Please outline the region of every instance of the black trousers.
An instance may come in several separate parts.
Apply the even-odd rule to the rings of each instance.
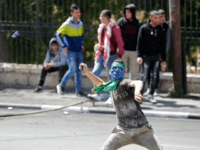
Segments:
[[[159,61],[159,62],[158,66],[159,64],[157,71],[157,75],[156,80],[155,89],[158,89],[159,79],[160,81],[160,75],[159,70],[160,72],[161,61]]]
[[[158,65],[159,68],[157,71],[156,84],[155,89],[158,89],[158,86],[160,78],[159,70],[160,70],[161,62],[159,60],[159,67]],[[151,77],[150,79],[151,75],[149,72],[148,79],[148,87],[150,87],[150,83]]]
[[[45,82],[45,78],[47,74],[47,73],[51,73],[57,71],[59,71],[59,80],[58,78],[59,84],[61,82],[62,78],[63,77],[65,73],[68,69],[69,68],[68,65],[63,65],[65,66],[55,67],[51,67],[50,69],[46,70],[43,68],[41,74],[39,84],[39,86],[43,86],[44,82]]]
[[[142,57],[143,59],[143,65],[142,63],[143,71],[143,76],[142,74],[141,79],[143,82],[143,88],[141,92],[142,95],[144,93],[144,89],[149,76],[150,75],[149,85],[150,91],[150,93],[148,94],[152,95],[154,94],[156,86],[157,86],[158,82],[157,78],[158,74],[157,72],[159,72],[160,65],[159,64],[160,55],[159,54],[157,55],[146,55]]]

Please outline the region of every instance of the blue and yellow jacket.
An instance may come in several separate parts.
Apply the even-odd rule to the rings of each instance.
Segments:
[[[80,52],[82,48],[83,40],[83,24],[81,20],[79,18],[77,23],[76,23],[69,17],[60,27],[55,34],[56,38],[58,42],[63,48],[68,47],[68,50],[71,51],[76,52]]]

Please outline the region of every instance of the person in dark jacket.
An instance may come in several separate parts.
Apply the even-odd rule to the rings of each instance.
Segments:
[[[125,53],[122,58],[125,64],[126,67],[127,65],[129,72],[129,79],[130,79],[134,80],[139,78],[138,72],[139,68],[139,66],[136,62],[137,54],[136,52],[137,38],[140,26],[142,25],[142,22],[136,18],[135,14],[136,10],[135,5],[133,4],[129,4],[123,9],[124,17],[120,18],[117,23],[120,28],[121,28],[123,41],[124,41],[124,47]],[[129,61],[129,66],[128,63],[128,59]]]
[[[41,74],[39,82],[38,87],[35,88],[34,92],[39,92],[43,89],[43,85],[45,81],[45,76],[46,78],[47,73],[51,73],[57,71],[59,71],[59,82],[60,84],[61,80],[65,73],[68,69],[67,61],[66,56],[62,48],[60,48],[58,43],[56,39],[57,38],[52,38],[49,43],[49,50],[47,52],[46,57],[43,64],[43,68]]]
[[[166,41],[166,55],[168,54],[170,46],[171,40],[171,30],[169,24],[166,20],[165,11],[161,9],[158,10],[159,18],[159,22],[165,33]],[[154,95],[157,95],[157,91],[160,77],[159,73],[159,69],[158,71],[157,73],[156,84],[155,91]],[[160,68],[160,62],[159,64],[159,68]]]
[[[163,29],[165,33],[166,41],[166,55],[168,54],[170,46],[171,40],[171,30],[169,24],[166,20],[166,18],[165,11],[161,9],[158,10],[159,18],[159,23]],[[158,69],[156,80],[156,84],[155,89],[154,96],[157,96],[158,94],[158,86],[160,78],[159,70]],[[149,85],[150,80],[150,76],[149,74],[148,81],[148,87]],[[149,91],[149,87],[147,91],[145,94],[147,94]],[[160,67],[160,63],[161,65],[162,59],[159,64],[159,69]]]
[[[162,60],[162,67],[166,69],[166,61],[165,63],[166,57],[166,40],[164,31],[160,25],[159,24],[159,16],[157,11],[151,11],[150,16],[150,21],[146,24],[142,25],[139,31],[138,37],[137,50],[137,54],[138,58],[137,59],[137,63],[139,63],[143,62],[144,76],[140,79],[144,81],[144,85],[141,93],[143,94],[146,81],[150,72],[151,76],[150,83],[150,90],[148,98],[149,102],[155,104],[158,102],[154,99],[153,95],[155,91],[156,81],[157,74],[156,73],[159,68],[159,61]]]
[[[160,23],[165,32],[166,40],[166,55],[169,51],[171,40],[171,30],[169,24],[170,23],[166,21],[166,15],[164,10],[160,9],[158,11]]]

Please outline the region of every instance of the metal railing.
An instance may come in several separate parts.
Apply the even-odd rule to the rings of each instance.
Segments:
[[[70,6],[74,3],[80,7],[82,13],[81,18],[84,24],[84,40],[86,50],[84,56],[88,60],[92,60],[94,56],[93,50],[93,46],[97,40],[97,30],[99,23],[99,14],[101,10],[108,9],[112,11],[113,17],[116,21],[123,16],[123,8],[128,4],[133,2],[136,6],[136,17],[144,22],[148,20],[149,12],[152,10],[161,8],[165,10],[167,21],[169,18],[169,7],[168,0],[97,0],[0,0],[0,35],[3,40],[0,44],[5,44],[7,47],[8,55],[4,58],[4,62],[26,63],[37,64],[42,63],[44,59],[50,38],[53,37],[55,32],[62,23],[68,18]],[[189,67],[189,72],[198,73],[198,68],[200,65],[200,56],[198,55],[200,50],[200,38],[199,33],[200,29],[199,25],[200,21],[198,15],[200,12],[200,0],[181,0],[181,30],[185,45],[187,57],[187,63]],[[21,37],[14,39],[10,37],[17,29],[21,35]],[[170,61],[168,70],[170,71],[172,65]],[[170,52],[167,59],[171,60],[171,53]],[[0,50],[1,53],[4,50]]]

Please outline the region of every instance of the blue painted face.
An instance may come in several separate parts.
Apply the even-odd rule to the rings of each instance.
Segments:
[[[116,80],[121,80],[124,74],[124,68],[120,65],[114,65],[116,66],[112,66],[111,71],[111,77]]]

